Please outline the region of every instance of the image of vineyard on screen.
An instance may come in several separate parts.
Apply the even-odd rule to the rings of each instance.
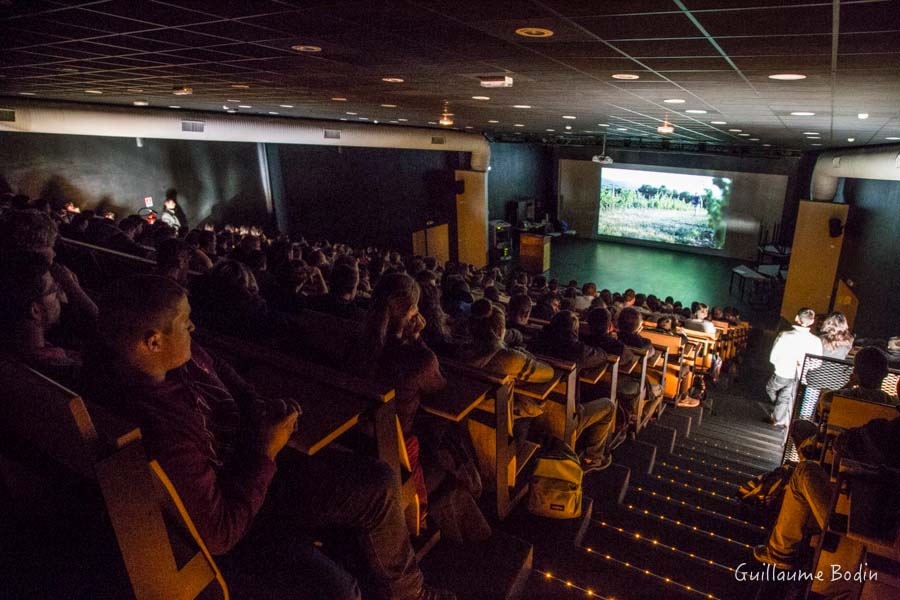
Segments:
[[[598,235],[628,238],[696,247],[721,249],[725,243],[726,227],[723,210],[727,206],[732,182],[729,178],[604,167],[601,171],[598,230]]]

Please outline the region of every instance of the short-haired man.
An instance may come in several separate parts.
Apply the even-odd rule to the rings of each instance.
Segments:
[[[783,430],[789,425],[791,417],[793,393],[798,374],[806,354],[822,355],[823,349],[821,340],[809,331],[815,320],[815,312],[809,308],[801,308],[796,316],[791,330],[780,333],[776,338],[770,354],[770,362],[775,369],[766,386],[766,391],[770,400],[774,407],[769,415],[764,420],[775,428]]]
[[[331,272],[330,283],[328,287],[329,291],[325,294],[310,296],[305,299],[304,305],[311,310],[325,313],[349,320],[361,321],[365,319],[365,311],[355,304],[359,283],[359,270],[354,266],[343,262],[335,265]]]
[[[342,527],[355,533],[378,598],[413,600],[454,597],[425,587],[411,547],[392,473],[387,465],[351,453],[322,451],[312,458],[283,449],[295,427],[299,411],[293,401],[263,401],[226,363],[216,360],[191,341],[193,326],[186,291],[170,278],[142,274],[114,282],[101,297],[100,342],[92,354],[91,376],[84,381],[85,395],[115,409],[140,426],[148,453],[164,467],[211,552],[221,556],[222,571],[238,571],[240,584],[290,586],[291,597],[352,599],[360,597],[355,579],[305,541],[297,529]]]
[[[72,386],[76,382],[81,363],[78,353],[55,346],[47,340],[47,332],[60,321],[62,303],[66,302],[65,293],[52,277],[46,257],[35,253],[19,253],[5,256],[0,266],[0,340],[5,348],[19,359],[65,385]]]
[[[827,417],[832,400],[835,395],[868,401],[889,404],[897,404],[898,399],[890,394],[882,390],[882,384],[889,371],[887,358],[884,352],[875,346],[869,346],[862,349],[855,355],[853,371],[850,380],[846,386],[838,390],[827,390],[822,393],[818,401],[817,410],[823,421]]]
[[[533,335],[534,331],[528,324],[534,303],[526,292],[511,296],[507,305],[506,314],[506,331],[505,342],[507,346],[516,347],[524,347]]]

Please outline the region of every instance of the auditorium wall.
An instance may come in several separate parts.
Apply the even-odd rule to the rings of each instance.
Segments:
[[[838,278],[853,280],[853,289],[859,300],[859,308],[855,325],[856,334],[863,337],[886,338],[900,335],[900,313],[897,309],[897,300],[900,296],[900,244],[897,233],[900,229],[900,181],[846,179],[843,186],[843,198],[849,205],[842,255],[838,270]]]
[[[491,143],[491,168],[488,178],[489,219],[499,219],[506,220],[506,202],[533,199],[548,206],[555,203],[555,194],[552,182],[552,175],[554,168],[551,149],[540,144],[508,143]]]
[[[1,132],[0,138],[0,191],[10,191],[57,201],[68,199],[85,208],[109,207],[121,216],[135,212],[144,206],[143,197],[152,196],[156,210],[160,210],[165,190],[171,187],[178,189],[179,201],[191,225],[206,221],[216,224],[241,223],[265,225],[268,221],[255,143],[243,143],[142,139],[140,148],[134,138]]]
[[[327,238],[357,244],[377,245],[411,252],[412,232],[423,228],[430,220],[435,225],[450,224],[450,240],[455,239],[455,210],[454,169],[468,169],[470,157],[467,153],[419,150],[348,147],[336,147],[269,144],[267,150],[272,180],[273,200],[281,229],[314,238]]]

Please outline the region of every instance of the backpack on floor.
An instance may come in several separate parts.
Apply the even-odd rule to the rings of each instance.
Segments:
[[[795,467],[794,463],[788,463],[768,472],[757,476],[747,481],[741,485],[737,493],[738,498],[748,504],[764,508],[777,507],[780,503]]]
[[[531,478],[528,508],[531,513],[540,516],[558,519],[571,519],[580,517],[582,508],[582,485],[583,473],[578,455],[562,441],[554,439],[550,444],[542,449]]]

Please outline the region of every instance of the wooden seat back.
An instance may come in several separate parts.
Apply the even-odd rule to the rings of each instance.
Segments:
[[[892,419],[898,416],[897,406],[893,405],[874,402],[842,396],[835,394],[833,396],[826,426],[828,432],[838,432],[862,426],[875,419]]]
[[[96,473],[129,577],[136,600],[194,599],[215,583],[223,600],[229,599],[228,588],[220,571],[197,531],[176,490],[157,462],[149,462],[141,444],[137,442],[128,445],[96,465]],[[174,517],[176,523],[188,533],[184,542],[196,548],[189,548],[193,553],[181,567],[176,559],[164,512]]]

